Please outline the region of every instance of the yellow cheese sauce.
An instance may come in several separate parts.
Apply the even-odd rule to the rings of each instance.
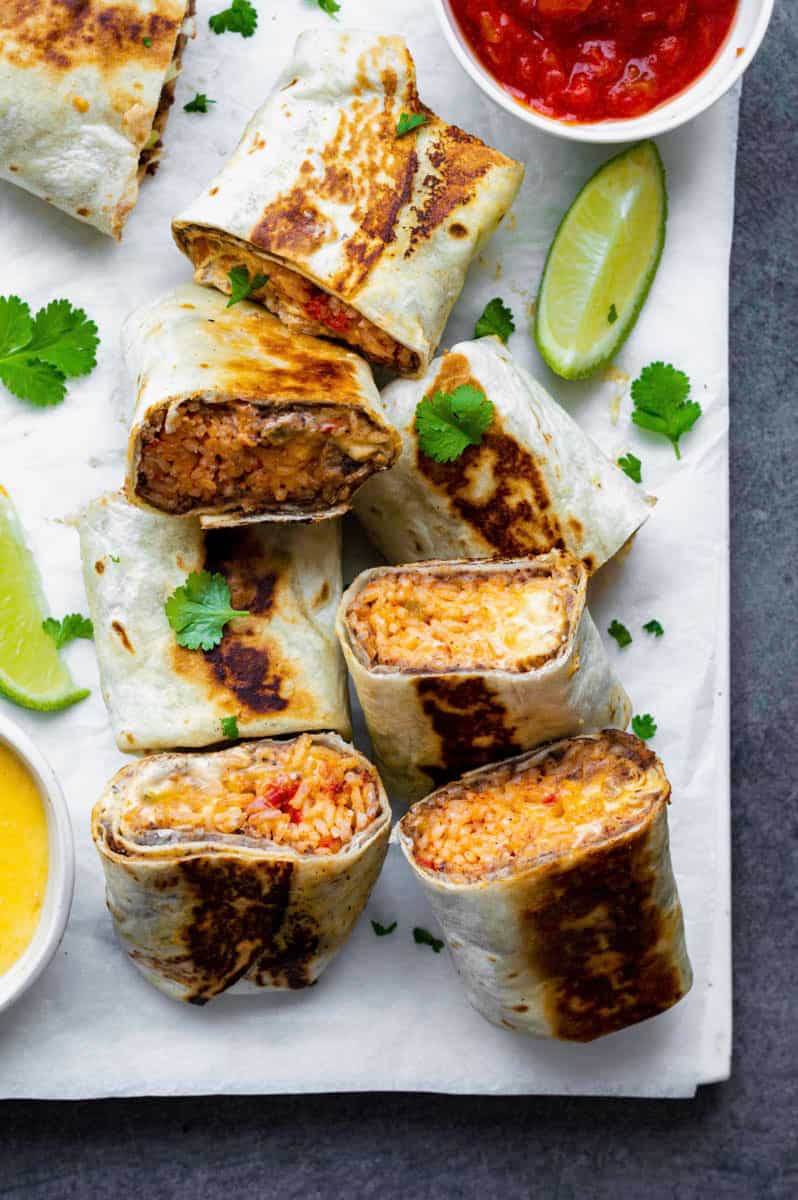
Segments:
[[[9,747],[0,743],[0,975],[6,972],[23,953],[35,932],[46,890],[49,860],[47,819],[43,801],[38,788],[25,765]]]

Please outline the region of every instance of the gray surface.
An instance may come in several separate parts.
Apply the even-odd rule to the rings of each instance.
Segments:
[[[781,0],[765,46],[748,75],[743,97],[732,284],[733,811],[734,817],[735,1055],[731,1082],[702,1090],[693,1102],[664,1102],[387,1096],[0,1104],[0,1197],[118,1197],[128,1190],[163,1200],[180,1198],[377,1196],[428,1197],[545,1197],[560,1200],[790,1198],[798,1196],[795,1005],[798,999],[795,715],[796,514],[798,297],[796,293],[796,184],[795,62],[798,58],[798,3]]]

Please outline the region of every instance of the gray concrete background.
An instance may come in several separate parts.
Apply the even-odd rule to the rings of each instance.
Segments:
[[[686,1102],[463,1098],[393,1095],[0,1104],[0,1196],[55,1200],[68,1197],[240,1198],[395,1197],[418,1200],[435,1197],[570,1200],[727,1200],[790,1200],[798,1196],[796,1074],[798,1059],[798,968],[796,704],[796,616],[798,365],[796,85],[798,14],[797,0],[780,0],[767,41],[746,80],[742,104],[735,241],[732,264],[731,371],[732,389],[732,612],[735,1020],[733,1079]]]

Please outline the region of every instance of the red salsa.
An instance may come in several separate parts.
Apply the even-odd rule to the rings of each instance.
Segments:
[[[640,116],[686,88],[707,68],[728,36],[739,0],[451,0],[452,8],[471,47],[486,68],[511,95],[545,115],[562,120],[587,122]]]

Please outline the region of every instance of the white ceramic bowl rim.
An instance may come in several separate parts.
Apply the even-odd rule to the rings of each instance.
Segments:
[[[30,738],[12,721],[0,713],[0,742],[16,753],[29,770],[40,791],[45,808],[48,828],[49,868],[45,896],[36,929],[30,942],[20,957],[0,978],[0,1012],[17,1000],[42,972],[53,957],[63,936],[69,916],[73,896],[75,872],[73,835],[68,810],[60,784],[52,769]]]
[[[434,0],[439,19],[448,42],[457,59],[481,90],[507,111],[529,124],[552,135],[579,142],[612,144],[635,141],[658,136],[679,126],[706,110],[731,88],[750,64],[763,39],[772,16],[775,0],[739,0],[735,21],[724,45],[713,63],[686,89],[651,111],[638,117],[583,124],[563,122],[543,115],[515,100],[482,65],[471,50],[451,9],[450,0]],[[744,52],[738,56],[735,49],[741,44]]]

